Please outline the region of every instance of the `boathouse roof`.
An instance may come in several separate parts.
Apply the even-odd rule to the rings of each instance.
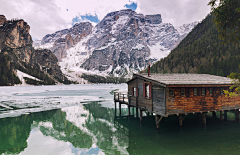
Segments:
[[[158,83],[164,85],[227,85],[231,84],[232,80],[231,79],[227,77],[223,77],[214,75],[204,74],[195,74],[181,73],[175,74],[177,73],[167,74],[157,74],[151,73],[149,77],[147,73],[143,73],[139,74],[133,74],[133,79],[127,82],[127,83],[138,77],[143,79]]]

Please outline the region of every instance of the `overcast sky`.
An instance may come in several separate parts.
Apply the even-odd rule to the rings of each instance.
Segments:
[[[205,18],[208,13],[210,12],[210,8],[207,4],[209,0],[0,0],[0,14],[5,15],[7,19],[18,18],[24,19],[30,26],[30,32],[34,40],[35,39],[41,39],[47,34],[53,33],[59,30],[70,27],[77,22],[84,21],[91,21],[95,25],[104,18],[107,13],[123,9],[130,8],[138,13],[141,13],[145,15],[160,14],[162,15],[162,19],[164,23],[170,23],[174,25],[174,26],[178,26],[195,21],[200,21]]]

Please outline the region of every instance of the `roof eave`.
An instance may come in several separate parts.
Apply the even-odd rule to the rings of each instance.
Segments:
[[[135,77],[134,78],[138,77],[144,79],[142,80],[147,80],[151,82],[155,83],[163,87],[167,87],[167,84],[163,83],[160,82],[146,77],[142,76],[139,74],[133,74]]]

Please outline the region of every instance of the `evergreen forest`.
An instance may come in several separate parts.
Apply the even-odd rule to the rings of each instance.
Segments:
[[[109,76],[105,77],[97,75],[91,75],[85,74],[83,73],[81,77],[81,78],[85,78],[84,79],[89,81],[91,83],[113,83],[115,84],[126,83],[129,79],[121,77],[111,77]]]
[[[190,73],[209,74],[221,76],[228,76],[232,72],[239,72],[240,52],[240,48],[239,43],[233,44],[232,43],[224,44],[222,42],[218,37],[218,32],[215,25],[212,21],[214,17],[210,14],[189,33],[187,37],[184,38],[176,48],[172,50],[170,54],[165,58],[159,61],[152,65],[150,69],[151,73]],[[146,69],[141,72],[147,72],[147,69]]]

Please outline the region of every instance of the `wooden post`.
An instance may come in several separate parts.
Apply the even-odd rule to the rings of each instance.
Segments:
[[[134,107],[132,107],[132,114],[134,118]]]
[[[123,95],[123,104],[124,102],[124,93]]]
[[[238,123],[239,121],[239,109],[236,109],[235,112],[235,119]]]
[[[143,121],[142,118],[142,110],[140,108],[140,121],[142,122]]]
[[[115,104],[115,117],[116,115],[116,101],[114,102]]]
[[[130,112],[131,109],[130,108],[132,107],[128,106],[128,114],[130,117],[131,114],[131,110]]]
[[[212,111],[212,118],[214,118],[215,120],[216,116],[216,112],[214,111]]]
[[[206,125],[206,113],[203,113],[202,116],[203,120],[203,124]]]
[[[119,102],[119,116],[121,116],[121,102]]]
[[[183,124],[183,119],[182,114],[179,114],[179,126],[182,126]]]
[[[224,120],[227,120],[227,110],[225,110],[224,113]]]
[[[155,115],[156,128],[159,129],[159,122],[158,124],[159,121],[159,117],[160,119],[159,115]]]
[[[138,114],[139,110],[138,112],[138,107],[136,107],[136,116],[138,119]]]
[[[223,115],[221,110],[220,112],[220,120],[222,123],[223,119]]]

